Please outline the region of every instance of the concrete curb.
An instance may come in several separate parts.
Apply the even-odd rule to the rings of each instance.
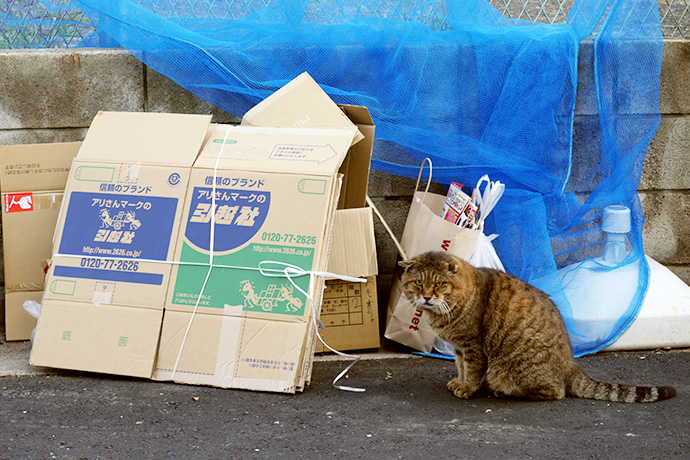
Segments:
[[[49,375],[61,372],[51,368],[37,367],[29,364],[29,358],[31,350],[31,341],[20,341],[4,342],[4,330],[0,337],[0,377],[17,376]],[[350,355],[359,356],[363,360],[373,360],[409,358],[419,358],[419,356],[405,352],[381,348],[377,350],[370,350],[355,352],[344,352]],[[348,362],[354,360],[350,357],[329,353],[327,354],[317,354],[314,359],[315,362],[326,362],[339,361]]]

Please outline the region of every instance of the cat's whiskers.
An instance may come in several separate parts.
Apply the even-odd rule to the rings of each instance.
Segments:
[[[442,312],[449,322],[451,321],[451,311],[450,307],[447,302],[448,301],[443,300],[441,302],[440,300],[440,305]]]

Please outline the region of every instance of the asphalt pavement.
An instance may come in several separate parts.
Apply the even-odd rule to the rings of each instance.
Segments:
[[[678,390],[677,398],[652,404],[610,403],[569,398],[558,402],[536,402],[497,398],[484,394],[470,400],[458,400],[444,386],[456,371],[452,361],[418,357],[398,351],[369,353],[350,370],[344,384],[366,388],[362,394],[333,389],[332,380],[349,362],[328,355],[316,359],[311,385],[301,394],[286,395],[175,384],[91,373],[33,368],[27,364],[29,343],[0,343],[0,459],[318,459],[323,458],[354,459],[678,459],[690,459],[690,354],[687,350],[603,353],[578,359],[579,365],[597,379],[635,384],[672,385]]]

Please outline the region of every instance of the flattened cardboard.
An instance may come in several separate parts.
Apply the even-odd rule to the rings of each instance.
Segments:
[[[335,205],[341,184],[336,174],[352,142],[355,130],[301,130],[281,128],[219,127],[211,136],[195,164],[190,181],[175,260],[204,264],[210,261],[210,226],[214,180],[216,185],[213,269],[209,275],[208,266],[175,265],[167,301],[155,378],[183,383],[205,383],[222,387],[287,392],[301,391],[310,378],[314,306],[292,283],[317,298],[321,296],[323,280],[316,276],[295,276],[291,282],[284,276],[266,276],[257,271],[258,267],[283,269],[288,264],[307,271],[325,269],[326,246],[330,238]],[[320,146],[328,146],[328,156],[321,155]],[[205,358],[195,358],[201,349],[206,351]]]
[[[328,265],[328,272],[357,277],[362,276],[373,276],[378,274],[373,216],[373,210],[369,207],[337,210],[335,216],[331,254]]]
[[[63,191],[66,183],[72,161],[81,146],[81,142],[71,142],[69,143],[32,144],[9,146],[0,146],[0,179],[3,193],[16,192],[51,191]]]
[[[357,208],[336,211],[331,252],[328,268],[328,272],[366,278],[366,283],[357,283],[340,280],[327,280],[324,293],[320,319],[327,328],[321,332],[323,340],[332,348],[339,350],[350,350],[372,348],[378,348],[380,343],[376,281],[378,271],[372,208]],[[324,351],[320,342],[317,346],[317,351]]]
[[[3,213],[3,235],[5,266],[5,285],[7,291],[26,291],[43,290],[46,272],[52,249],[52,238],[63,197],[63,192],[32,192],[32,209],[25,212],[17,212]],[[12,193],[3,193],[6,198]]]
[[[339,200],[338,209],[365,207],[369,175],[370,162],[374,139],[375,126],[368,111],[365,107],[346,105],[337,106],[323,90],[307,73],[303,73],[294,80],[258,104],[244,115],[241,124],[245,126],[311,128],[346,128],[356,126],[358,132],[351,148],[339,171],[345,178]]]
[[[339,127],[350,128],[355,126],[343,112],[338,110],[337,106],[308,73],[304,72],[277,91],[252,108],[242,117],[241,125],[268,127],[322,128],[335,128]],[[353,143],[357,143],[365,137],[362,133],[357,132]]]
[[[85,161],[126,165],[154,165],[188,167],[193,163],[206,136],[211,117],[210,115],[189,115],[143,112],[99,112],[93,120],[77,157],[81,161]],[[125,173],[136,174],[135,167],[129,166],[129,171],[120,171],[121,175]],[[89,174],[86,170],[81,180],[88,180]]]
[[[36,319],[30,315],[24,310],[23,305],[25,301],[34,301],[40,304],[43,294],[43,290],[25,291],[5,291],[6,340],[11,341],[30,340],[31,331],[36,327]]]
[[[36,335],[31,352],[31,365],[90,371],[146,378],[150,378],[157,348],[162,314],[160,309],[106,305],[95,305],[91,303],[43,299]]]
[[[341,105],[340,108],[357,127],[364,137],[361,141],[351,147],[346,160],[340,171],[345,177],[338,209],[362,208],[366,206],[366,197],[368,189],[369,173],[375,133],[375,127],[368,110],[364,107],[345,105]]]
[[[310,128],[314,126],[333,127],[355,124],[362,136],[351,148],[339,171],[345,177],[338,204],[339,213],[341,209],[358,209],[371,220],[371,210],[365,209],[372,149],[374,141],[375,127],[368,110],[364,107],[331,104],[325,105],[320,102],[329,97],[314,80],[305,73],[260,103],[246,114],[242,121],[243,125]],[[375,267],[375,244],[373,234],[373,221],[370,227],[353,222],[345,225],[347,237],[334,235],[329,264],[330,272],[360,277],[367,277],[368,283],[364,286],[333,281],[327,283],[322,309],[322,320],[332,324],[323,334],[330,346],[339,350],[379,347],[378,315],[375,276],[377,271],[371,267],[372,259]],[[352,243],[361,245],[361,250],[352,250]],[[321,351],[322,344],[318,342],[315,349]],[[311,113],[320,113],[320,118],[312,117]],[[347,245],[338,246],[339,240]],[[342,261],[345,266],[335,262]],[[334,232],[339,228],[337,223]]]
[[[169,263],[174,249],[190,171],[207,133],[211,116],[101,112],[95,118],[71,170],[54,240],[52,264],[49,271],[30,361],[36,365],[146,377],[151,377],[159,338],[164,302],[171,268]]]
[[[160,349],[155,376],[156,380],[172,380],[182,383],[211,385],[224,388],[250,389],[276,392],[295,393],[298,389],[298,371],[304,346],[304,338],[308,328],[312,327],[310,323],[289,323],[242,317],[240,308],[233,312],[227,311],[225,315],[197,314],[194,318],[183,348],[182,343],[192,313],[166,310],[161,337]],[[173,372],[179,354],[180,358],[174,377]]]
[[[291,273],[293,282],[314,297],[313,305],[285,277],[251,276],[259,264],[262,270],[281,268],[290,263],[304,270],[325,270],[342,177],[338,172],[358,130],[349,125],[327,129],[277,129],[218,126],[157,120],[146,129],[145,116],[98,116],[84,152],[75,162],[56,234],[54,264],[49,273],[43,312],[39,320],[32,359],[33,364],[147,377],[162,380],[236,388],[293,393],[302,390],[310,381],[315,341],[314,317],[323,301],[324,277]],[[80,272],[100,275],[113,267],[98,266],[92,252],[73,255],[74,249],[100,252],[108,246],[91,244],[71,235],[78,222],[70,217],[71,201],[77,196],[75,209],[95,208],[104,230],[110,230],[117,218],[103,219],[102,208],[111,209],[96,197],[79,198],[79,193],[122,194],[109,184],[131,185],[132,180],[152,182],[151,197],[160,195],[157,183],[169,173],[168,168],[177,169],[178,176],[168,175],[168,186],[183,186],[185,199],[176,211],[167,261],[156,266],[172,264],[171,277],[160,280],[168,295],[151,294],[129,278],[132,273],[151,273],[150,263],[139,259],[137,269],[119,270],[125,279],[91,280],[87,275],[75,280],[55,272],[56,265],[87,269]],[[168,128],[178,133],[190,128],[205,145],[190,171],[183,148],[169,164],[159,160],[162,154],[149,151],[168,144],[155,142]],[[120,141],[128,131],[126,124],[140,124],[130,142],[143,142],[146,147],[128,147]],[[214,267],[204,290],[199,297],[212,252]],[[93,325],[109,330],[99,338],[85,329]],[[209,246],[211,215],[214,221],[214,246]],[[117,135],[110,134],[105,120],[116,124]],[[77,242],[63,251],[62,241],[67,238]],[[129,162],[122,162],[117,149],[132,151],[124,156]],[[74,350],[88,347],[94,349],[78,356]],[[243,235],[240,223],[254,227]],[[134,231],[149,225],[144,217]],[[119,358],[110,365],[107,356],[118,354]],[[132,219],[121,218],[121,225],[132,225]],[[138,305],[128,299],[139,293]],[[148,347],[153,336],[158,348]],[[125,206],[118,196],[109,198]],[[103,258],[112,258],[115,254],[108,251]],[[119,258],[133,259],[133,252]],[[167,226],[157,232],[168,235]],[[217,273],[224,273],[223,279],[214,279]],[[222,227],[236,225],[229,232]],[[135,156],[146,161],[132,162]],[[190,148],[196,143],[183,141]]]
[[[64,299],[67,294],[74,301],[137,307],[141,304],[162,309],[171,268],[169,264],[149,261],[166,261],[171,259],[175,244],[190,171],[205,138],[211,116],[135,113],[101,112],[95,117],[74,163],[55,235],[53,263],[48,274],[51,280],[45,295],[45,299]],[[169,159],[170,165],[163,165],[161,159]],[[121,258],[107,260],[101,257]]]
[[[36,326],[36,320],[25,312],[22,306],[24,300],[40,300],[44,284],[45,271],[52,252],[52,239],[71,163],[81,144],[81,142],[55,144],[35,144],[0,147],[0,178],[3,200],[2,220],[5,279],[5,305],[6,341],[29,340],[31,330]]]

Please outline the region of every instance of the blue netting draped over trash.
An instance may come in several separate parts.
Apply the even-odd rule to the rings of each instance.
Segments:
[[[237,116],[306,70],[337,103],[368,106],[377,126],[373,169],[415,178],[423,157],[433,159],[435,181],[444,184],[454,181],[471,186],[484,174],[507,185],[506,193],[489,218],[487,233],[501,234],[493,243],[507,270],[548,292],[561,308],[577,356],[598,351],[616,340],[636,317],[650,280],[642,245],[643,214],[637,192],[644,156],[659,124],[659,98],[662,39],[657,0],[574,0],[565,22],[549,24],[506,18],[485,0],[272,0],[236,1],[73,0],[99,29],[79,46],[122,45],[149,66],[200,97]],[[605,223],[604,209],[615,222]]]

